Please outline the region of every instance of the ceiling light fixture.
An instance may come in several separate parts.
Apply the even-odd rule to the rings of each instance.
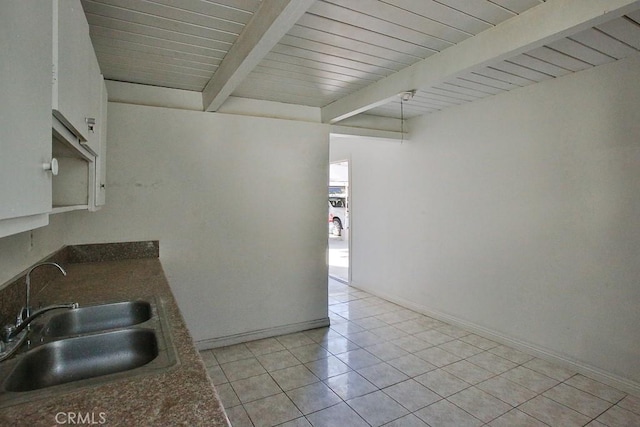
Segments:
[[[411,91],[406,91],[402,92],[399,94],[401,98],[402,101],[406,102],[410,100],[415,96],[416,92],[416,90],[409,90]]]

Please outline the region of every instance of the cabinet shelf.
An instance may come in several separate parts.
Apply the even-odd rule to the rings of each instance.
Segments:
[[[69,205],[53,206],[52,210],[49,214],[55,214],[73,211],[78,210],[86,210],[90,209],[88,204],[83,204],[85,205]]]

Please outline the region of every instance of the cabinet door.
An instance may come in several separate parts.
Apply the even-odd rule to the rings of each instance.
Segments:
[[[43,169],[43,163],[51,162],[51,112],[52,8],[50,2],[14,1],[3,1],[0,16],[0,112],[0,237],[44,225],[48,222],[48,213],[51,209],[51,174]]]
[[[95,58],[90,39],[89,28],[80,0],[53,0],[53,71],[54,75],[52,97],[53,114],[70,130],[83,141],[88,141],[88,130],[86,119],[89,115],[91,110],[91,86],[93,82],[92,66]]]
[[[91,41],[88,37],[86,41],[89,45],[90,53],[90,57],[86,59],[89,63],[90,79],[90,86],[86,95],[88,103],[88,109],[85,113],[86,119],[89,120],[87,127],[86,141],[81,141],[81,144],[91,152],[95,156],[99,155],[101,139],[101,130],[103,126],[101,115],[102,105],[103,78],[101,74],[99,65],[91,44]]]
[[[96,162],[96,197],[95,206],[101,206],[105,204],[106,196],[106,166],[107,144],[107,117],[108,97],[106,85],[103,79],[101,86],[102,90],[101,93],[101,105],[100,124],[99,128],[100,134],[100,148]]]
[[[96,97],[100,101],[99,106],[99,112],[97,115],[95,130],[95,135],[97,138],[96,156],[92,166],[95,179],[93,183],[94,187],[90,194],[90,205],[89,210],[94,211],[99,209],[105,204],[106,188],[106,166],[107,122],[107,106],[108,102],[106,85],[101,75],[100,82],[97,86],[100,90]]]

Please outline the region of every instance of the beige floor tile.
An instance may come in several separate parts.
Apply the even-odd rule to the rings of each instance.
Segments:
[[[212,350],[203,350],[199,352],[202,359],[206,367],[210,367],[213,366],[218,365],[218,362]]]
[[[521,385],[537,393],[541,393],[553,387],[559,383],[558,381],[524,367],[520,366],[499,375],[511,381]]]
[[[312,344],[293,348],[289,350],[300,362],[305,363],[316,360],[328,357],[331,355],[327,349],[318,344]]]
[[[315,343],[310,337],[303,332],[299,332],[297,333],[289,334],[281,336],[275,337],[284,347],[288,349],[302,346],[307,345]]]
[[[596,419],[598,421],[610,427],[636,427],[640,426],[640,415],[615,405]]]
[[[283,350],[261,355],[257,356],[258,360],[267,371],[272,371],[282,369],[293,366],[301,364],[301,363],[290,351],[286,350]]]
[[[418,318],[414,319],[408,320],[398,323],[395,323],[393,326],[403,331],[408,334],[414,334],[426,331],[433,328],[426,322],[422,320],[424,318]]]
[[[427,349],[416,352],[414,355],[436,366],[440,367],[448,365],[456,362],[461,360],[461,357],[448,352],[438,347],[432,347]]]
[[[355,333],[350,333],[347,335],[348,339],[358,346],[363,347],[377,344],[382,341],[380,337],[369,330],[359,332]]]
[[[559,384],[559,385],[543,393],[544,396],[564,405],[592,418],[594,418],[606,411],[612,404],[604,400],[566,384]]]
[[[384,427],[429,427],[429,426],[413,414],[408,415],[404,416],[384,425]]]
[[[437,369],[437,367],[422,359],[412,354],[406,354],[408,355],[386,361],[386,362],[410,377],[414,377],[433,370]]]
[[[326,379],[325,382],[330,388],[344,400],[346,400],[376,391],[378,388],[372,384],[355,371],[351,371],[344,374],[339,375]]]
[[[476,387],[513,406],[517,406],[535,397],[536,393],[526,388],[508,380],[502,377],[494,377],[476,385]]]
[[[612,403],[616,403],[625,397],[626,393],[582,375],[578,374],[570,378],[565,383]]]
[[[442,332],[433,329],[429,330],[413,335],[416,337],[433,345],[438,345],[443,344],[447,342],[455,340],[455,338]]]
[[[382,360],[387,360],[392,359],[403,356],[409,354],[407,351],[389,342],[385,342],[383,343],[377,344],[363,348],[367,351]]]
[[[520,364],[525,363],[534,358],[531,355],[503,345],[487,350],[491,353],[511,361],[515,363]]]
[[[302,332],[316,343],[321,343],[331,339],[341,337],[341,335],[335,331],[330,329],[329,327],[325,327],[321,328],[318,328]]]
[[[433,346],[432,344],[425,341],[415,336],[406,336],[390,341],[390,342],[399,347],[410,353],[413,353]]]
[[[254,357],[253,353],[247,348],[245,344],[239,344],[235,345],[217,348],[212,350],[219,364],[221,364],[239,360]]]
[[[560,381],[564,381],[576,374],[576,372],[570,369],[565,368],[560,366],[538,358],[535,358],[524,364],[524,366],[535,371],[543,374],[549,377]]]
[[[302,414],[284,392],[276,395],[257,400],[243,405],[255,427],[271,427],[298,418],[302,415]]]
[[[385,305],[387,309],[393,310],[378,316],[379,319],[384,321],[389,324],[393,324],[421,317],[420,314],[410,310],[401,308],[398,309],[399,306],[382,304],[380,305]]]
[[[313,427],[335,427],[339,426],[360,427],[370,427],[368,423],[351,408],[345,403],[341,403],[311,414],[306,417],[309,420]]]
[[[354,308],[340,314],[340,315],[349,320],[355,320],[359,318],[362,318],[371,316],[376,311],[369,309],[371,308]]]
[[[262,339],[253,341],[246,343],[247,348],[255,355],[258,355],[272,353],[276,351],[280,351],[286,348],[275,338],[266,338]]]
[[[349,351],[336,356],[354,370],[359,369],[376,364],[381,363],[381,360],[370,353],[363,349],[356,349],[358,350]]]
[[[538,396],[519,406],[518,409],[539,420],[553,427],[574,427],[583,426],[590,421],[590,418],[554,401],[543,396]]]
[[[413,379],[409,379],[400,383],[384,388],[382,391],[391,397],[411,412],[413,412],[431,404],[441,399],[441,397]]]
[[[437,328],[437,330],[451,336],[456,338],[460,338],[465,336],[470,335],[470,332],[464,329],[451,325],[446,324]]]
[[[384,340],[391,340],[400,338],[409,334],[391,325],[382,327],[369,330],[376,335]]]
[[[243,406],[236,406],[229,409],[224,409],[230,422],[233,427],[254,427],[254,426],[250,419],[248,414]]]
[[[216,386],[217,391],[221,401],[225,409],[233,407],[241,404],[241,403],[230,383],[227,383]]]
[[[373,329],[389,325],[373,315],[372,317],[368,317],[356,320],[351,322],[365,329],[366,330]]]
[[[330,357],[306,363],[305,366],[319,378],[323,380],[333,376],[345,373],[351,370],[350,367],[335,356],[330,356]]]
[[[486,425],[490,427],[529,427],[586,425],[590,427],[640,426],[640,399],[562,367],[456,327],[412,311],[337,282],[329,281],[331,326],[200,352],[234,427],[277,425],[281,427],[368,427],[382,425],[389,427],[464,427]],[[359,414],[344,401],[358,408]]]
[[[359,332],[361,332],[365,330],[364,328],[358,325],[357,325],[353,322],[347,322],[341,324],[335,325],[331,325],[331,328],[342,335],[353,334]]]
[[[518,366],[517,364],[501,357],[493,354],[489,352],[484,352],[471,357],[466,360],[489,371],[498,374],[505,372],[514,368]]]
[[[208,366],[207,371],[214,385],[218,386],[217,385],[229,382],[224,373],[219,365],[215,365],[210,367],[209,368]]]
[[[392,366],[386,363],[380,363],[375,365],[370,366],[357,370],[358,373],[364,377],[370,382],[379,388],[384,388],[402,381],[409,379],[409,377]]]
[[[471,386],[469,384],[441,369],[437,369],[416,377],[415,380],[443,397],[447,397]]]
[[[269,374],[263,374],[261,375],[233,382],[231,384],[238,397],[243,404],[255,400],[283,392],[277,384],[271,377]]]
[[[459,340],[455,340],[438,345],[438,347],[463,358],[467,358],[480,353],[484,352],[484,350]]]
[[[514,409],[499,417],[487,425],[490,427],[548,427],[547,425],[523,412],[522,412],[517,409]]]
[[[459,339],[462,341],[484,350],[488,350],[496,347],[500,345],[495,342],[480,336],[474,334],[470,334],[462,337]]]
[[[220,365],[225,375],[229,380],[230,382],[262,374],[266,372],[264,368],[256,358],[254,357],[248,359],[244,359],[232,362],[226,363]]]
[[[618,407],[619,406],[625,409],[633,412],[640,415],[640,397],[629,395],[628,395],[618,403]]]
[[[308,414],[334,405],[342,402],[342,399],[331,390],[328,386],[321,382],[319,382],[285,392],[303,414]]]
[[[459,361],[441,368],[470,384],[476,384],[495,376],[495,374],[464,360]]]
[[[278,427],[312,427],[308,420],[304,417],[300,417],[295,419],[279,425]]]
[[[270,372],[271,376],[284,391],[286,391],[319,381],[319,378],[314,375],[305,365],[298,365],[292,367]]]
[[[448,400],[472,415],[477,418],[485,422],[489,422],[498,417],[511,410],[512,406],[475,387],[471,387],[449,397]]]
[[[479,427],[485,423],[469,414],[452,403],[445,400],[442,400],[413,413],[416,415],[430,426],[447,427]]]
[[[380,426],[384,424],[408,414],[409,412],[401,405],[381,391],[377,391],[372,393],[359,397],[347,401],[348,405],[352,408],[373,427]]]
[[[331,339],[321,344],[324,347],[331,353],[335,355],[344,353],[348,351],[354,350],[360,348],[357,344],[344,337],[337,338]]]

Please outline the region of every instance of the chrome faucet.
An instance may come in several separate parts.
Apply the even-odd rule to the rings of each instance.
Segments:
[[[26,275],[25,282],[26,288],[25,305],[20,311],[16,317],[16,321],[14,325],[10,324],[5,325],[0,332],[0,362],[10,357],[22,344],[26,340],[31,322],[45,313],[55,309],[74,309],[78,307],[78,303],[61,304],[57,304],[42,308],[31,313],[30,298],[30,294],[31,274],[35,269],[44,265],[51,265],[57,267],[66,277],[66,272],[59,264],[52,262],[45,262],[36,265],[29,269]]]
[[[19,315],[15,325],[8,324],[3,327],[0,336],[0,362],[12,356],[17,351],[28,336],[28,328],[32,321],[49,311],[57,309],[73,309],[78,308],[78,303],[71,303],[69,304],[58,304],[49,306],[36,311],[25,319],[21,319],[20,315]]]
[[[30,275],[36,268],[47,265],[51,265],[57,267],[62,273],[65,277],[67,275],[66,271],[58,264],[54,262],[44,262],[34,266],[30,269],[28,271],[26,275],[25,282],[26,293],[25,300],[25,307],[21,311],[19,315],[19,321],[17,324],[29,317],[31,313],[30,296],[30,288],[31,280]]]
[[[7,325],[3,328],[2,335],[2,340],[6,343],[11,341],[17,336],[26,328],[30,325],[30,323],[43,314],[49,311],[57,309],[75,309],[79,307],[79,303],[69,303],[67,304],[57,304],[45,307],[36,311],[25,319],[19,322],[15,325]]]

